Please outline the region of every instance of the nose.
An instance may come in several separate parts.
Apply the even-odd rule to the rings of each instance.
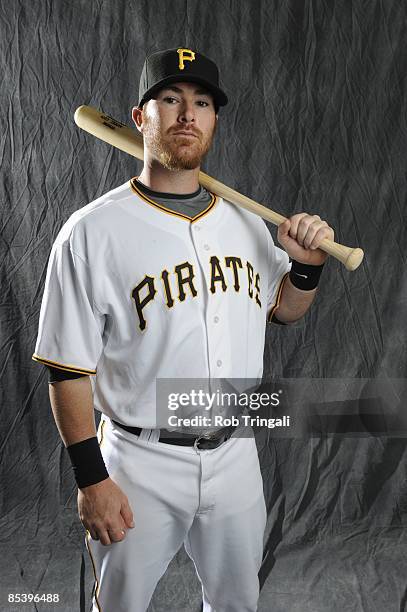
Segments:
[[[194,107],[192,102],[185,99],[180,110],[178,121],[184,124],[185,123],[193,123],[195,120],[195,112]]]

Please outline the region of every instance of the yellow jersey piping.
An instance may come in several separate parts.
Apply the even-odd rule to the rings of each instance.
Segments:
[[[44,358],[43,358],[38,355],[34,353],[32,356],[32,360],[53,367],[55,367],[64,371],[69,371],[77,373],[81,373],[91,375],[96,375],[96,370],[78,367],[74,365],[70,364],[65,364]]]
[[[89,541],[91,536],[90,537],[90,533],[87,529],[86,531],[85,542],[91,560],[93,571],[95,583],[95,592],[94,596],[96,604],[98,608],[99,612],[103,612],[98,599],[100,584],[96,574],[96,568],[93,556],[90,549],[90,545]]]
[[[274,304],[271,308],[270,312],[266,320],[270,323],[275,311],[278,307],[279,306],[282,292],[285,281],[289,274],[289,272],[288,272],[283,275],[283,276],[280,281],[278,288],[276,299]]]
[[[100,423],[99,426],[98,441],[99,439],[99,447],[101,447],[104,437],[104,427],[106,422],[107,421],[103,418]]]
[[[150,198],[139,189],[134,182],[133,183],[135,177],[129,180],[131,189],[140,197],[146,202],[151,205],[163,212],[173,216],[181,218],[191,222],[192,223],[198,220],[210,212],[216,204],[218,200],[218,196],[210,192],[211,200],[207,208],[202,211],[195,216],[194,217],[190,217],[182,213],[177,212],[172,210],[157,202]]]
[[[97,577],[96,571],[96,567],[92,553],[90,549],[90,533],[86,528],[86,534],[85,538],[86,546],[91,560],[94,577],[95,585],[95,592],[94,596],[96,604],[98,608],[99,612],[103,612],[102,611],[99,600],[98,600],[100,585],[100,583]],[[106,422],[103,417],[99,424],[98,438],[99,446],[100,448],[104,438],[104,434],[103,430]]]

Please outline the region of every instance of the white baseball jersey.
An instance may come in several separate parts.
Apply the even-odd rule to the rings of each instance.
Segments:
[[[214,195],[206,210],[191,219],[180,213],[175,213],[141,193],[134,181],[127,181],[71,215],[58,234],[50,254],[33,360],[65,370],[91,375],[95,409],[124,424],[146,428],[155,428],[156,378],[219,378],[262,379],[266,319],[271,317],[278,301],[283,279],[290,269],[288,254],[274,244],[268,229],[261,218]]]

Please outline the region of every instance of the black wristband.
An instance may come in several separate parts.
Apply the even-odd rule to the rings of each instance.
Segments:
[[[303,290],[312,290],[317,287],[323,268],[325,264],[317,265],[318,266],[300,263],[295,260],[292,260],[292,266],[289,275],[291,283],[297,288]]]
[[[96,436],[71,445],[66,448],[69,454],[78,488],[83,488],[90,485],[95,484],[109,477],[99,445],[97,437]]]

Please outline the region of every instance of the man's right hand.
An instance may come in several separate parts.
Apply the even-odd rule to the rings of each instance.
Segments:
[[[80,519],[85,528],[89,531],[92,539],[99,540],[104,545],[109,545],[113,543],[122,541],[126,536],[126,530],[134,527],[133,514],[126,496],[110,477],[100,482],[83,488],[78,490],[78,510]]]

